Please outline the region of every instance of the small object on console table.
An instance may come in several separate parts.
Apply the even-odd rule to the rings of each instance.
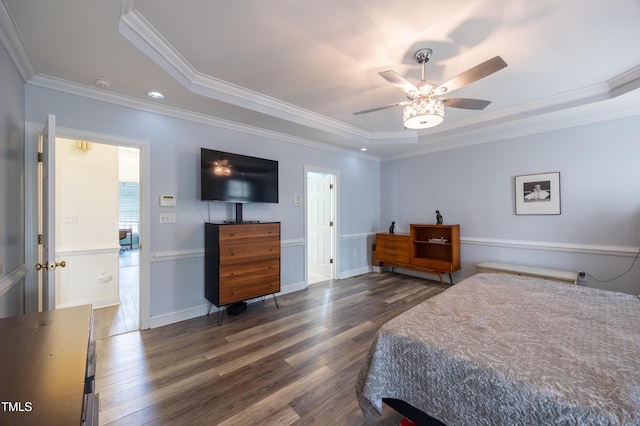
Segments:
[[[396,221],[392,221],[392,222],[389,228],[389,234],[394,234],[395,222]]]
[[[437,211],[436,209],[436,220],[439,225],[443,224],[443,217],[438,209]]]

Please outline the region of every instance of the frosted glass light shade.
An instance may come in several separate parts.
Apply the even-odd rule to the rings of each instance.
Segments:
[[[405,127],[409,129],[423,129],[436,126],[442,123],[444,116],[444,104],[441,100],[433,98],[418,98],[413,101],[404,107],[403,119]]]

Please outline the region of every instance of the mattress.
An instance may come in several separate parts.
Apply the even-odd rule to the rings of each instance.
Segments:
[[[356,395],[365,417],[374,418],[382,413],[382,398],[400,399],[448,425],[514,425],[521,424],[640,425],[640,299],[633,295],[569,285],[534,278],[484,272],[470,277],[391,320],[380,328],[363,363],[356,385]]]

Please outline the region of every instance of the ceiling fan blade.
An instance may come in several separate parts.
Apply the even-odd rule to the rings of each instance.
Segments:
[[[437,93],[448,93],[458,89],[471,83],[488,76],[506,67],[507,63],[499,56],[497,56],[473,67],[444,83],[434,90]]]
[[[492,102],[490,101],[477,99],[459,98],[446,98],[445,102],[445,106],[450,107],[463,109],[478,110],[482,110],[488,106]]]
[[[387,109],[396,106],[400,106],[408,104],[408,102],[405,101],[392,104],[374,108],[351,113],[354,115],[359,115],[377,111]]]
[[[391,70],[387,71],[379,72],[379,76],[380,75],[389,82],[402,90],[406,93],[415,92],[419,92],[418,88],[408,81],[403,77],[396,72]]]

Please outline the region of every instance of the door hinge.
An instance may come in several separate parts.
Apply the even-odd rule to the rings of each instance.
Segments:
[[[333,264],[334,262],[335,261],[331,258],[329,261],[330,264]]]
[[[38,238],[38,244],[41,245],[43,241],[43,236],[42,234],[38,234],[37,240]]]
[[[330,189],[334,189],[334,184],[330,183],[332,184],[329,185]]]
[[[330,221],[329,224],[330,227],[333,227],[334,226],[334,222],[332,221]]]
[[[42,163],[43,161],[43,154],[42,152],[38,152],[37,161],[38,163]]]

